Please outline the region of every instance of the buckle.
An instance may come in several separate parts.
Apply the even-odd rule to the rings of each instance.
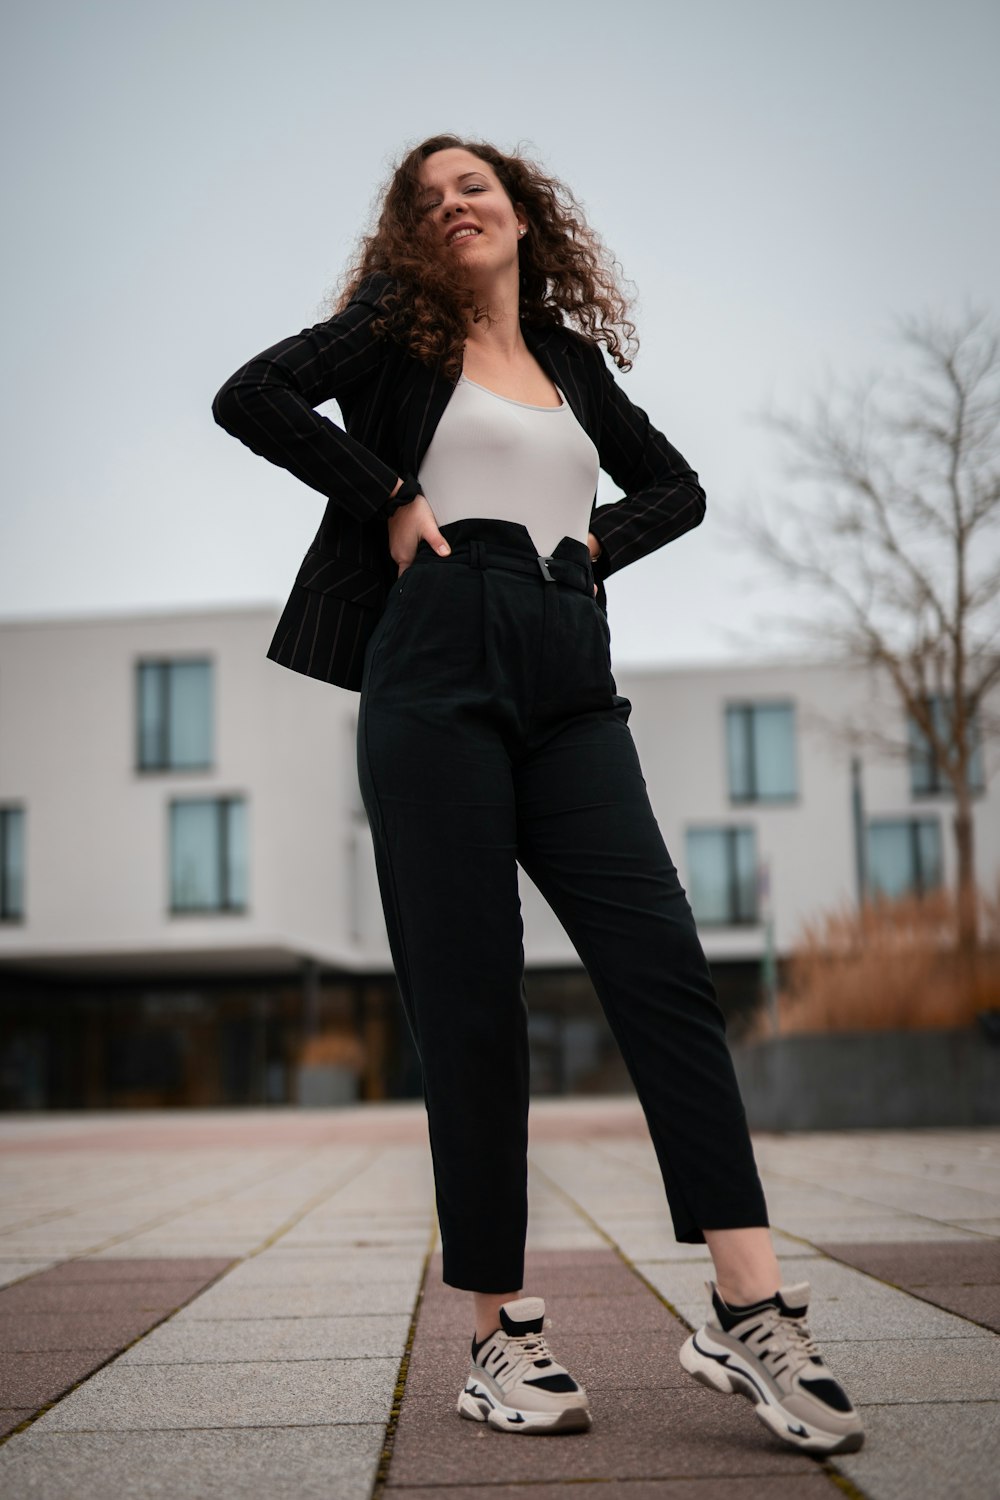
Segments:
[[[538,555],[536,559],[540,569],[543,579],[547,582],[555,582],[556,580],[550,572],[548,565],[554,559],[550,556],[546,556]]]

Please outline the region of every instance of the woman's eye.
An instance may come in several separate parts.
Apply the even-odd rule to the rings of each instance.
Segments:
[[[466,189],[467,192],[480,192],[485,191],[485,184],[469,184]]]

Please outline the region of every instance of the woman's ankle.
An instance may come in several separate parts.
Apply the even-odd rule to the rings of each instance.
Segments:
[[[778,1289],[777,1285],[769,1283],[746,1283],[745,1285],[721,1284],[717,1282],[716,1289],[721,1299],[730,1307],[738,1307],[749,1306],[773,1298]]]
[[[522,1294],[519,1290],[504,1294],[495,1294],[473,1293],[475,1312],[475,1337],[477,1344],[492,1335],[500,1325],[499,1310],[502,1304],[518,1299]]]

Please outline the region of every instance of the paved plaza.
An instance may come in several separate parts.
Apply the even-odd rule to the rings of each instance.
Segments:
[[[859,1495],[873,1500],[995,1500],[1000,1493],[1000,1130],[935,1130],[754,1136],[785,1280],[811,1282],[811,1328],[862,1412],[868,1437],[861,1452],[822,1462],[785,1450],[755,1418],[750,1403],[696,1386],[677,1364],[677,1348],[706,1312],[707,1250],[674,1243],[653,1151],[631,1099],[538,1101],[532,1107],[531,1212],[526,1292],[546,1296],[553,1350],[590,1390],[594,1427],[585,1435],[524,1439],[460,1420],[455,1411],[472,1333],[467,1296],[442,1285],[423,1109],[407,1104],[342,1109],[10,1117],[0,1121],[3,1180],[0,1238],[1,1439],[0,1493],[22,1500],[215,1500],[352,1500],[487,1496],[491,1500],[820,1500]]]

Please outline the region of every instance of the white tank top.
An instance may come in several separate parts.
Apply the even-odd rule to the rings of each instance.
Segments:
[[[550,408],[513,401],[461,377],[425,454],[417,477],[439,525],[476,517],[523,523],[540,555],[550,555],[564,535],[586,543],[599,469],[599,453],[561,393],[561,406]]]

